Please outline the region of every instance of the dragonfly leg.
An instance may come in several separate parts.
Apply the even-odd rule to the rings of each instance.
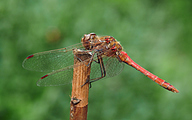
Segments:
[[[82,88],[85,84],[89,83],[90,86],[88,87],[91,88],[91,85],[89,77],[90,79],[89,75],[88,78],[87,78],[85,83],[82,85],[81,86]]]
[[[101,56],[97,56],[98,60],[99,61],[94,60],[95,62],[100,64],[101,73],[101,77],[96,78],[92,79],[87,79],[85,83],[81,86],[82,88],[85,84],[89,83],[91,89],[91,83],[97,81],[102,78],[106,76],[106,73],[104,65],[103,60]]]
[[[91,89],[91,83],[99,80],[100,79],[101,79],[106,76],[106,73],[103,61],[102,57],[98,54],[97,55],[97,61],[95,60],[93,60],[93,56],[94,56],[96,52],[94,52],[90,60],[89,64],[93,63],[91,62],[93,61],[99,64],[100,66],[101,73],[101,77],[91,79],[87,79],[85,83],[81,86],[82,88],[85,84],[89,83]]]
[[[90,80],[89,82],[91,83],[96,81],[106,76],[106,73],[103,61],[102,57],[97,55],[98,61],[95,61],[95,62],[100,64],[101,73],[101,77],[95,78]]]

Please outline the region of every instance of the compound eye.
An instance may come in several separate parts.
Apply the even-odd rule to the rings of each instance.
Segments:
[[[97,36],[95,35],[97,34],[93,33],[88,34],[90,35],[90,39],[93,39]]]
[[[97,35],[94,33],[90,33],[90,35]]]

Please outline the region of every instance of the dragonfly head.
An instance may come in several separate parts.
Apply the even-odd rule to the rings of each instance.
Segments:
[[[81,40],[82,43],[84,48],[87,50],[91,50],[93,47],[93,43],[95,39],[98,39],[96,34],[94,33],[88,33],[90,34],[85,34],[83,38]]]

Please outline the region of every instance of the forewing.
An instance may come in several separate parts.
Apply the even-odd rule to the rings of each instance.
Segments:
[[[68,66],[73,65],[73,58],[74,60],[73,49],[76,48],[83,48],[81,43],[77,44],[75,44],[75,45],[60,49],[53,50],[37,53],[31,55],[26,58],[23,62],[22,66],[26,69],[36,71],[45,72],[49,72],[63,68],[67,67]]]

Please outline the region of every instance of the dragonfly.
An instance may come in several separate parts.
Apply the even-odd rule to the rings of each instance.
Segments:
[[[88,66],[91,65],[91,70],[89,83],[91,83],[106,77],[112,77],[119,74],[123,69],[125,64],[126,64],[134,68],[142,73],[153,81],[155,82],[164,88],[175,93],[179,92],[174,86],[162,79],[148,71],[139,65],[131,59],[125,51],[123,51],[123,47],[121,45],[114,37],[110,36],[98,36],[94,33],[88,33],[90,34],[85,34],[82,38],[80,43],[64,48],[41,52],[30,55],[23,61],[22,65],[25,69],[30,70],[42,72],[49,72],[49,73],[40,78],[37,82],[37,86],[55,86],[64,85],[70,83],[71,83],[73,75],[73,68],[76,67],[73,62],[74,57],[73,52],[76,49],[84,50],[85,51],[92,56],[90,57],[92,58],[87,59],[89,62]]]

